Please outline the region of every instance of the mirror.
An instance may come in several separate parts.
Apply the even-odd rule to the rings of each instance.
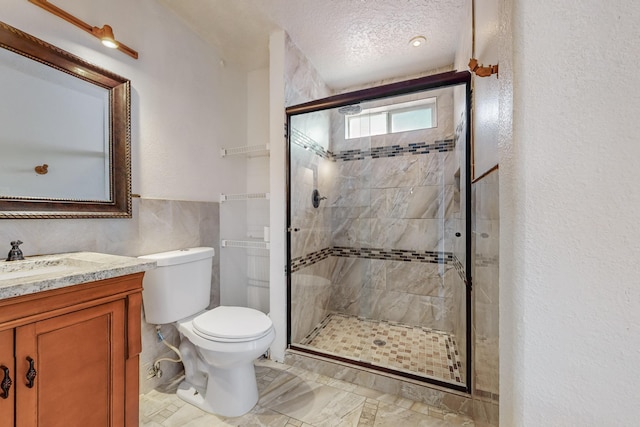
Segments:
[[[96,218],[105,217],[130,218],[132,214],[131,204],[130,149],[130,84],[129,80],[89,63],[71,54],[8,25],[0,21],[0,77],[0,161],[0,218]]]

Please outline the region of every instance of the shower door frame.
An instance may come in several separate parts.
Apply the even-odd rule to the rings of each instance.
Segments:
[[[470,394],[472,389],[472,307],[471,246],[471,187],[472,183],[471,170],[471,106],[472,100],[471,73],[467,71],[458,72],[453,71],[355,91],[332,96],[300,104],[286,108],[286,139],[287,143],[286,158],[286,239],[287,261],[286,267],[287,301],[287,348],[301,352],[318,356],[348,364],[431,384]],[[291,117],[296,115],[330,109],[367,101],[458,85],[465,84],[466,94],[466,134],[464,167],[466,171],[465,180],[465,278],[466,285],[465,302],[466,381],[464,385],[460,385],[379,366],[297,346],[291,342],[291,243],[291,158]]]

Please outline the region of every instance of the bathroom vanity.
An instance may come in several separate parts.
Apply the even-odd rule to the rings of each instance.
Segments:
[[[61,256],[37,257],[23,261],[0,263],[0,427],[19,426],[138,426],[139,355],[141,351],[141,294],[144,271],[154,268],[155,263],[132,258],[90,253],[78,253]]]

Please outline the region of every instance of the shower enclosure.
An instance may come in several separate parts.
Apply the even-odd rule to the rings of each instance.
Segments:
[[[288,248],[289,348],[462,391],[468,391],[470,384],[470,212],[469,85],[469,72],[452,72],[340,95],[288,108]]]

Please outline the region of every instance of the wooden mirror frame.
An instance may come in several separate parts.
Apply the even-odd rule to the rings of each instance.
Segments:
[[[6,24],[0,21],[0,47],[11,51],[105,89],[109,91],[110,108],[109,157],[109,179],[110,199],[105,201],[55,199],[45,197],[39,198],[12,196],[0,196],[0,218],[9,219],[48,218],[132,218],[131,193],[130,103],[131,99],[129,80],[94,65],[80,58]]]

